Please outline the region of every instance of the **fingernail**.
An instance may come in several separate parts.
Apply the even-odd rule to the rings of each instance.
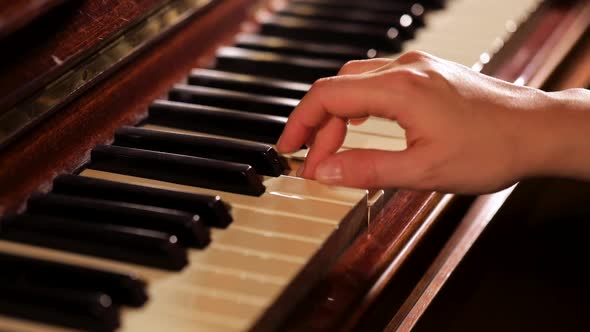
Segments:
[[[343,177],[342,174],[342,169],[339,163],[323,163],[317,166],[316,173],[316,180],[321,182],[332,183],[336,183],[341,181]]]

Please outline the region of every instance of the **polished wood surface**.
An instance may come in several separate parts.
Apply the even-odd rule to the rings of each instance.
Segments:
[[[41,0],[39,1],[4,1],[0,3],[0,40],[40,17],[46,14],[56,7],[64,2],[64,0]]]
[[[315,287],[309,299],[302,304],[291,320],[285,323],[285,330],[306,331],[335,330],[340,327],[357,307],[362,300],[369,288],[390,264],[400,265],[408,250],[420,240],[434,219],[428,221],[429,215],[439,213],[437,207],[439,203],[448,204],[448,199],[441,194],[425,192],[400,191],[396,193],[376,218],[348,249],[345,254],[341,257],[325,279]]]
[[[560,64],[548,81],[545,88],[549,91],[555,91],[575,87],[590,87],[590,31],[586,31],[586,32],[582,39],[570,52],[564,62]]]
[[[209,14],[201,18],[193,20],[178,33],[160,41],[134,62],[129,64],[58,112],[34,131],[16,141],[5,149],[0,156],[0,214],[18,210],[28,195],[33,191],[46,189],[54,177],[60,173],[69,172],[78,167],[87,156],[87,152],[96,145],[110,140],[115,129],[125,124],[132,124],[145,115],[146,108],[153,100],[167,91],[171,85],[182,79],[191,68],[198,66],[200,61],[209,61],[212,52],[225,40],[237,32],[242,21],[247,18],[249,7],[254,1],[242,0],[223,3],[210,10]],[[219,20],[227,20],[228,24],[219,25]]]
[[[541,8],[539,14],[535,15],[523,26],[482,71],[486,73],[510,82],[539,87],[545,82],[556,68],[564,59],[569,51],[583,35],[587,28],[590,9],[586,1],[568,1],[564,2],[550,2]]]
[[[437,297],[430,303],[412,331],[419,332],[434,331],[515,331],[586,331],[589,323],[587,298],[590,294],[585,263],[587,259],[590,210],[587,203],[590,187],[588,182],[546,178],[522,181],[492,220],[486,230],[464,260],[451,276]],[[386,331],[402,331],[392,327]]]
[[[100,46],[114,38],[125,28],[131,26],[162,5],[163,1],[155,0],[123,1],[108,0],[99,2],[87,0],[85,1],[71,1],[48,13],[0,41],[0,45],[3,50],[0,54],[0,87],[0,113],[55,79],[68,70],[84,57],[98,50]],[[11,13],[16,16],[26,10],[13,7],[14,2],[19,6],[37,1],[9,1],[4,6],[20,11]],[[45,1],[49,7],[51,1]],[[9,12],[7,7],[4,12]]]

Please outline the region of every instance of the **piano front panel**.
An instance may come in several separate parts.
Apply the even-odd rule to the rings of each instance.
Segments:
[[[9,241],[0,240],[0,252],[31,256],[59,262],[136,274],[147,282],[151,300],[140,309],[124,308],[122,312],[122,331],[160,331],[164,329],[210,331],[239,331],[277,326],[284,317],[312,285],[301,285],[301,276],[317,281],[326,269],[316,270],[318,265],[331,263],[367,220],[379,211],[369,211],[374,200],[366,190],[322,186],[312,181],[291,177],[305,155],[303,150],[291,156],[283,156],[293,169],[278,177],[261,177],[266,192],[259,196],[244,195],[211,188],[198,187],[166,180],[142,177],[125,171],[111,172],[93,168],[92,162],[80,170],[79,176],[186,193],[219,196],[232,207],[233,223],[226,229],[211,229],[211,244],[204,250],[188,249],[188,265],[180,272],[163,271],[156,268]],[[426,9],[425,26],[410,34],[416,38],[401,43],[403,50],[422,49],[478,69],[488,61],[483,53],[492,56],[501,43],[539,4],[540,0],[483,4],[475,0],[448,0],[443,10]],[[225,70],[252,76],[261,75],[260,80],[275,79],[283,80],[281,84],[299,88],[310,87],[301,81],[309,82],[334,69],[335,60],[322,60],[300,54],[290,55],[283,49],[274,53],[268,50],[257,51],[235,48],[218,50],[217,57],[247,54],[250,58],[234,58],[229,62],[213,61],[212,70]],[[406,147],[403,129],[393,121],[371,118],[360,125],[351,125],[343,148],[372,148],[401,151]],[[182,102],[203,103],[216,107],[241,108],[252,102],[255,109],[271,111],[295,106],[281,96],[268,91],[261,95],[247,96],[230,86],[212,86],[230,96],[241,96],[238,103],[228,104],[230,100],[216,97],[217,90],[204,90],[204,97]],[[220,138],[224,136],[179,128],[149,124],[150,117],[139,125],[147,129]],[[264,30],[276,37],[303,40],[309,26],[292,35],[288,27],[281,30]],[[17,325],[24,331],[34,324],[7,319],[0,319],[0,328],[13,329]],[[357,26],[334,24],[328,30],[341,29],[340,34]],[[305,76],[289,78],[289,71],[299,69],[305,72]],[[338,2],[317,0],[319,6],[339,6]],[[269,317],[276,312],[274,306],[288,306],[275,317]],[[396,56],[376,49],[380,56]],[[232,138],[238,141],[252,143],[252,139]],[[45,326],[46,330],[53,330],[53,326]],[[486,12],[482,19],[478,12]]]

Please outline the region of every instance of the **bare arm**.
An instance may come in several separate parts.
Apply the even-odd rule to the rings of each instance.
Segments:
[[[575,177],[590,180],[590,92],[579,89],[553,93],[514,85],[480,74],[466,67],[421,52],[409,52],[394,60],[384,59],[351,62],[344,66],[338,76],[317,81],[292,114],[276,147],[282,152],[291,152],[306,142],[310,149],[301,175],[321,182],[366,188],[400,187],[412,189],[467,193],[491,192],[508,186],[522,178],[538,175],[549,175]],[[407,150],[396,152],[373,150],[353,150],[337,153],[343,141],[349,120],[360,121],[370,115],[396,120],[406,131]]]

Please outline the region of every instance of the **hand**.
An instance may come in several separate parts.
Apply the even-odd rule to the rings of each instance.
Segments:
[[[540,159],[530,152],[531,141],[538,135],[529,123],[531,111],[546,107],[550,95],[539,90],[515,85],[481,74],[461,65],[420,52],[408,52],[395,59],[378,59],[348,62],[336,76],[318,80],[294,110],[277,145],[279,151],[285,153],[294,151],[306,143],[310,148],[300,175],[326,183],[364,188],[378,188],[397,187],[418,190],[432,190],[463,193],[491,192],[509,186],[528,173],[533,162]],[[369,115],[394,120],[406,131],[407,149],[403,151],[359,150],[338,151],[345,137],[348,123],[361,121]]]

